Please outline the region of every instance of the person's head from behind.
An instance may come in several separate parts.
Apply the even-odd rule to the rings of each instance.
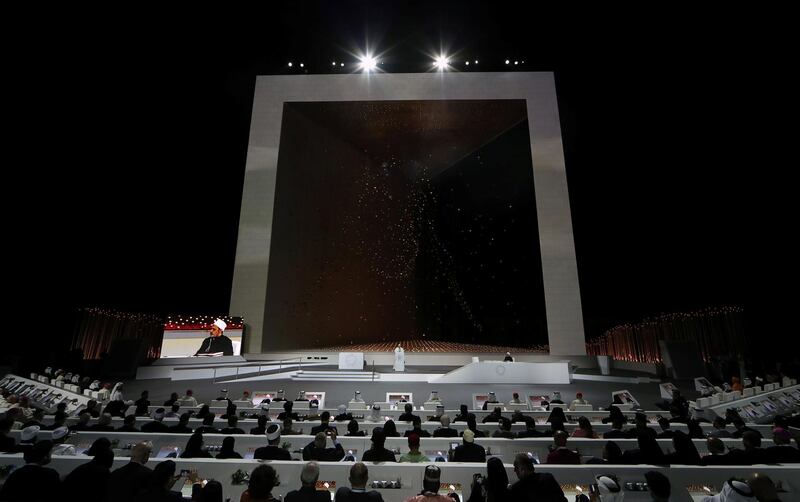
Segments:
[[[113,465],[114,457],[114,453],[112,449],[108,448],[99,450],[94,456],[92,462],[106,469],[110,469]]]
[[[624,428],[625,421],[624,417],[615,417],[612,421],[612,428],[620,430]]]
[[[203,404],[198,412],[198,415],[204,416],[208,414],[210,410],[209,405],[205,404]]]
[[[410,403],[406,403],[404,407],[405,413],[410,413],[413,411],[413,407]]]
[[[580,429],[587,430],[591,430],[592,428],[591,424],[589,420],[586,416],[580,416],[578,420],[578,424]]]
[[[775,445],[791,445],[791,433],[787,429],[780,427],[775,427],[773,430],[773,441]]]
[[[742,443],[746,451],[761,447],[761,437],[759,433],[754,431],[745,431],[742,435]]]
[[[654,502],[667,502],[671,495],[671,485],[669,480],[663,473],[656,471],[649,471],[644,474],[651,497]]]
[[[171,408],[171,410],[173,413],[177,413],[180,409],[180,404],[178,403],[174,403]]]
[[[757,473],[752,476],[748,482],[755,496],[758,501],[775,501],[780,500],[777,494],[776,486],[767,474]]]
[[[515,456],[513,464],[516,475],[521,480],[530,475],[534,473],[534,465],[532,460],[526,453],[520,453]]]
[[[284,411],[287,413],[291,413],[292,411],[293,405],[293,401],[285,401],[283,407]]]
[[[408,445],[411,452],[419,452],[420,442],[420,436],[417,434],[413,433],[409,435],[408,440]]]
[[[325,432],[321,432],[317,433],[314,440],[314,444],[315,448],[320,449],[324,449],[326,446],[326,436]]]
[[[179,397],[178,393],[174,392],[170,394],[170,400],[174,401],[178,399],[179,399]]]
[[[365,489],[369,476],[368,467],[364,463],[360,462],[356,462],[351,468],[349,474],[349,481],[353,489]]]
[[[744,421],[740,418],[733,420],[733,424],[737,431],[740,430],[744,429],[746,426]]]
[[[396,425],[393,420],[389,419],[391,420],[387,420],[384,424],[383,430],[384,434],[388,437],[394,437],[398,434],[397,433]]]
[[[171,488],[175,480],[176,464],[173,460],[166,460],[158,463],[154,468],[151,477],[151,484],[153,488],[159,491]]]
[[[476,418],[474,415],[470,414],[467,418],[466,423],[467,421],[467,428],[473,431],[477,429],[477,425]]]
[[[228,427],[232,428],[236,428],[238,424],[238,417],[235,415],[229,415],[227,419]]]
[[[135,415],[126,415],[123,420],[123,424],[126,426],[131,427],[135,426],[136,420],[136,419]]]
[[[492,412],[493,415],[497,416],[501,415],[502,411],[502,408],[500,407],[494,407],[493,411]]]
[[[293,425],[293,420],[289,417],[288,417],[283,420],[283,429],[286,430],[291,430],[291,429]]]
[[[202,422],[204,426],[206,426],[213,427],[215,418],[215,415],[212,413],[210,413],[204,417]]]
[[[227,453],[233,452],[235,447],[235,438],[232,436],[228,436],[223,439],[221,451]]]
[[[142,390],[141,397],[143,399],[147,399],[149,396],[149,391],[145,390],[143,392]]]
[[[621,459],[622,455],[622,450],[616,442],[612,441],[607,441],[604,446],[602,455],[605,460],[612,464],[618,463]]]
[[[425,469],[424,473],[423,484],[423,488],[424,492],[432,493],[437,494],[440,486],[441,472],[439,467],[435,465],[428,465]]]
[[[373,447],[379,449],[383,448],[385,443],[386,437],[384,429],[380,427],[375,427],[372,432],[371,440]]]
[[[507,418],[503,417],[499,420],[499,426],[502,431],[506,432],[510,432],[512,427],[512,423],[510,422],[512,421]]]
[[[189,422],[190,418],[190,414],[187,412],[182,414],[181,414],[179,418],[179,424],[183,426],[186,426]]]
[[[658,419],[658,423],[662,430],[666,430],[670,428],[671,424],[669,420],[669,419],[662,417]]]
[[[358,433],[359,429],[359,426],[357,421],[353,419],[349,421],[347,426],[348,432],[350,435],[354,435]]]
[[[204,442],[202,432],[197,431],[192,434],[187,442],[186,446],[185,451],[191,454],[195,454],[201,450]]]
[[[143,441],[138,443],[132,448],[131,453],[130,461],[143,465],[145,465],[149,460],[150,456],[152,452],[152,444],[148,441]]]
[[[414,429],[420,429],[421,427],[421,418],[417,416],[415,416],[412,420],[412,425]]]
[[[265,435],[268,441],[268,445],[277,446],[280,441],[281,432],[280,427],[276,424],[270,424],[265,430]]]
[[[316,462],[308,462],[303,468],[301,474],[301,480],[302,486],[307,487],[315,487],[317,481],[320,473],[319,466]]]
[[[577,392],[576,395],[576,399],[581,400],[583,399],[583,395],[582,392]]]
[[[52,440],[43,440],[34,444],[31,448],[24,451],[23,458],[26,464],[31,464],[46,465],[50,463],[51,459],[51,453],[53,446]]]
[[[466,416],[468,412],[468,406],[465,404],[461,404],[460,407],[460,412],[461,416]]]
[[[487,492],[494,494],[498,494],[503,492],[509,483],[508,477],[504,466],[501,459],[495,457],[487,459]]]
[[[322,424],[326,424],[330,422],[330,413],[327,411],[323,411],[320,415],[320,420]]]
[[[445,414],[440,417],[440,422],[442,427],[449,427],[451,420],[450,416]]]
[[[260,465],[251,472],[248,487],[249,496],[253,499],[267,499],[271,494],[271,490],[276,486],[277,474],[274,468],[268,465]]]
[[[199,493],[197,497],[197,502],[223,502],[223,488],[220,482],[215,480],[209,480]]]
[[[567,440],[569,436],[566,432],[562,430],[557,430],[554,435],[554,443],[558,448],[562,447],[566,447]]]
[[[714,437],[709,437],[707,440],[707,449],[711,455],[720,455],[725,453],[725,447],[723,442],[721,439]]]

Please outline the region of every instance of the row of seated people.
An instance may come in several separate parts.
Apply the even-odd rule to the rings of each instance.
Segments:
[[[178,482],[184,483],[183,474],[176,475],[178,465],[172,460],[160,461],[152,470],[147,466],[153,448],[148,442],[140,442],[133,446],[129,463],[112,471],[114,453],[108,440],[102,438],[95,441],[88,452],[91,460],[75,468],[62,479],[58,472],[46,466],[50,463],[53,445],[48,439],[40,442],[24,453],[25,465],[13,471],[0,489],[0,500],[11,501],[79,500],[83,502],[102,502],[183,501],[181,492],[172,490]],[[522,501],[541,501],[568,502],[561,487],[552,474],[536,472],[533,460],[525,453],[515,455],[513,467],[518,480],[511,484],[501,459],[491,457],[486,463],[486,476],[474,476],[467,502]],[[717,497],[708,497],[703,501],[730,500],[778,500],[775,484],[767,476],[754,476],[749,481],[730,479]],[[339,487],[334,499],[340,502],[384,500],[380,492],[368,489],[369,469],[364,462],[356,462],[350,467],[349,487]],[[267,463],[255,468],[250,475],[247,488],[240,498],[240,502],[273,501],[272,491],[280,484],[275,469]],[[330,501],[330,492],[316,490],[320,472],[319,465],[313,461],[303,466],[298,489],[289,491],[283,500],[287,502],[316,501]],[[459,496],[454,493],[441,496],[441,471],[435,464],[424,467],[422,493],[407,498],[405,502],[451,502]],[[194,471],[185,475],[192,487],[192,500],[203,502],[223,502],[223,483],[212,480],[202,484]],[[650,501],[667,502],[672,495],[670,479],[657,471],[645,472]],[[594,477],[599,501],[621,500],[622,486],[612,473]],[[578,496],[577,502],[590,502],[585,496]]]
[[[701,459],[691,437],[679,430],[671,436],[674,452],[663,453],[653,430],[648,428],[635,429],[639,449],[623,453],[613,440],[605,444],[602,461],[615,464],[664,463],[677,463],[691,465],[744,465],[756,463],[800,463],[800,451],[791,445],[791,436],[787,430],[776,426],[773,432],[774,447],[760,449],[761,435],[754,431],[745,431],[743,439],[744,450],[734,449],[725,453],[725,446],[719,438],[708,437],[709,455]],[[340,460],[345,457],[344,449],[337,441],[337,429],[324,421],[314,432],[316,437],[302,451],[303,459],[328,460]],[[290,452],[279,445],[281,434],[291,435],[294,431],[289,428],[282,430],[279,425],[263,423],[263,431],[252,431],[266,436],[267,445],[254,451],[254,459],[291,460]],[[395,453],[384,448],[386,437],[400,437],[393,422],[389,420],[384,427],[373,428],[371,440],[374,448],[364,453],[364,460],[383,461],[396,461]],[[547,457],[546,463],[598,463],[599,459],[587,459],[567,446],[568,434],[562,430],[551,431],[555,443]],[[480,431],[468,429],[461,433],[463,443],[450,452],[449,460],[463,462],[483,462],[486,455],[484,447],[474,442]],[[23,451],[33,445],[40,430],[38,426],[29,426],[22,430],[20,445],[15,444],[9,433],[10,422],[8,418],[0,420],[0,451],[10,452]],[[203,433],[242,434],[242,429],[224,430],[202,427],[194,431],[181,455],[185,458],[208,458],[212,455],[203,447]],[[416,423],[414,428],[404,433],[409,439],[410,456],[404,455],[400,461],[425,461],[429,457],[419,454],[420,438],[431,436]],[[242,458],[234,449],[235,437],[229,436],[224,439],[218,458]],[[53,431],[52,437],[58,440],[70,433],[68,427],[62,426]],[[347,436],[363,436],[363,431],[357,431],[357,422],[351,422]],[[440,430],[449,429],[449,434],[433,437],[456,437],[455,430],[444,425]],[[333,448],[325,448],[329,436],[333,442]],[[168,430],[151,432],[172,432]]]

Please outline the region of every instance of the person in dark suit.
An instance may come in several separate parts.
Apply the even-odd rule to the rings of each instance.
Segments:
[[[460,421],[467,422],[470,415],[474,415],[470,413],[467,405],[464,404],[460,405],[460,411],[453,420],[453,424]]]
[[[440,418],[441,426],[434,431],[433,437],[458,437],[458,431],[455,429],[450,427],[451,420],[449,415],[442,415]]]
[[[478,462],[482,463],[486,461],[485,450],[482,446],[474,443],[475,435],[472,430],[467,429],[462,436],[463,440],[462,444],[455,448],[453,459],[454,462]]]
[[[123,421],[123,425],[116,430],[119,432],[141,432],[135,427],[136,419],[135,415],[126,415]]]
[[[317,433],[321,432],[325,433],[327,430],[332,429],[336,430],[336,427],[330,426],[330,413],[327,411],[323,411],[320,417],[321,424],[318,426],[312,427],[311,432],[312,435],[316,435]]]
[[[344,457],[345,453],[342,446],[338,441],[335,429],[329,429],[328,434],[321,432],[316,435],[314,441],[309,444],[302,450],[303,460],[330,461],[339,461]],[[334,448],[326,448],[327,436],[330,436],[334,444]]]
[[[146,466],[152,452],[152,445],[148,442],[139,442],[132,448],[130,460],[127,464],[115,470],[109,475],[106,502],[133,502],[136,496],[150,484],[150,478],[154,472]]]
[[[298,490],[290,491],[284,498],[284,502],[330,502],[330,494],[326,491],[316,490],[316,484],[319,477],[319,465],[315,462],[308,462],[304,467],[301,473],[301,481],[302,487]]]
[[[401,421],[412,422],[416,418],[420,418],[413,414],[413,405],[407,402],[404,407],[404,413],[399,416],[398,420]]]
[[[227,417],[228,427],[222,428],[221,433],[224,434],[245,434],[244,430],[238,427],[238,417],[235,415],[230,415]]]
[[[177,433],[190,434],[194,431],[188,425],[190,418],[189,412],[181,414],[178,424],[169,427],[169,433]]]
[[[611,429],[603,434],[603,439],[614,439],[629,438],[629,433],[624,428],[625,421],[624,417],[615,417],[613,420]]]
[[[546,463],[551,464],[580,464],[580,455],[575,451],[567,448],[567,444],[568,434],[563,431],[557,431],[554,436],[555,449],[548,454]]]
[[[789,431],[781,427],[775,427],[773,430],[773,438],[774,446],[765,449],[764,454],[766,461],[770,463],[796,463],[800,462],[800,451],[791,445],[791,435]]]
[[[226,322],[218,318],[212,325],[209,331],[210,336],[204,339],[195,355],[206,354],[210,355],[220,353],[225,356],[229,356],[233,355],[233,347],[231,339],[224,335],[223,333],[227,326]]]
[[[0,500],[7,501],[23,501],[40,502],[59,500],[60,478],[58,472],[53,469],[45,467],[51,460],[52,440],[41,440],[30,447],[23,455],[25,465],[14,470],[8,477],[0,490]]]
[[[340,487],[337,491],[335,497],[335,502],[383,502],[382,494],[374,490],[367,491],[366,486],[368,481],[369,475],[367,466],[361,462],[357,462],[351,467],[349,475],[349,480],[351,487]]]
[[[267,428],[265,434],[268,442],[267,446],[261,447],[255,450],[254,455],[254,459],[265,460],[291,460],[291,454],[285,449],[280,447],[281,429],[277,424],[270,424]]]
[[[287,418],[291,418],[292,420],[299,421],[300,419],[297,413],[292,411],[293,407],[293,401],[285,401],[283,405],[284,412],[282,412],[278,415],[277,419],[282,421]]]
[[[532,459],[523,453],[516,455],[514,462],[514,470],[519,480],[511,486],[511,500],[522,502],[567,502],[567,498],[565,497],[560,485],[550,473],[536,473]]]
[[[111,448],[103,448],[96,451],[91,461],[80,465],[72,470],[64,479],[62,485],[63,492],[67,494],[68,500],[92,501],[101,502],[106,498],[106,492],[110,475],[110,469],[113,464],[114,454]],[[91,486],[91,490],[86,489]]]
[[[421,421],[420,417],[416,416],[415,417],[412,422],[413,424],[413,428],[404,432],[404,437],[408,437],[412,434],[416,434],[419,437],[431,437],[430,433],[426,431],[421,428]]]
[[[266,433],[267,422],[269,421],[268,415],[260,415],[257,420],[257,426],[250,429],[250,435],[262,435]]]
[[[396,462],[396,458],[394,453],[384,447],[386,438],[383,428],[379,427],[375,427],[373,430],[371,439],[372,447],[364,453],[362,460],[365,462]]]
[[[366,432],[359,430],[359,426],[357,420],[351,419],[348,423],[347,427],[348,431],[345,435],[349,437],[364,437]]]

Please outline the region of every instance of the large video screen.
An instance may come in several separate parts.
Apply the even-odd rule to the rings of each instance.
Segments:
[[[241,317],[221,317],[227,326],[218,337],[211,333],[211,328],[218,316],[190,316],[171,316],[165,323],[160,355],[161,358],[191,357],[215,357],[225,355],[241,355],[243,335],[243,322]]]
[[[517,346],[548,343],[528,116],[525,100],[285,102],[281,127],[262,350],[280,350],[415,339]]]

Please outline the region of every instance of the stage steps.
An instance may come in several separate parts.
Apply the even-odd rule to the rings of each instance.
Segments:
[[[304,380],[319,381],[371,381],[380,379],[380,374],[376,373],[361,371],[335,370],[299,370],[292,373],[290,379],[298,381]]]

